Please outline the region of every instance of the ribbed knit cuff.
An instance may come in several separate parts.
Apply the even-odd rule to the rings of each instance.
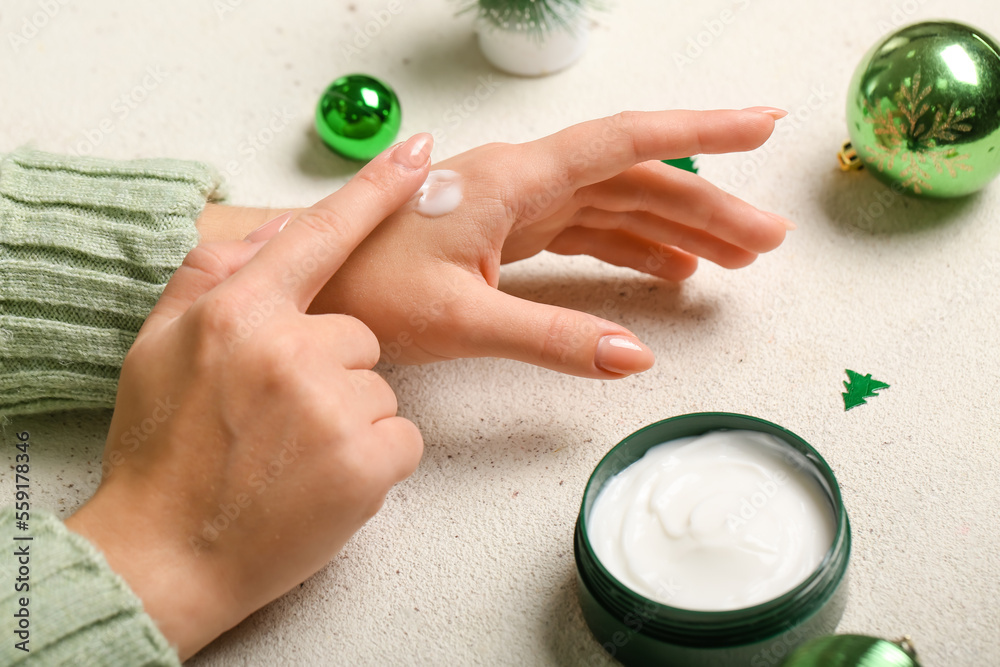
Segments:
[[[28,653],[14,646],[21,638],[8,633],[0,647],[0,665],[143,666],[180,666],[178,656],[143,609],[141,601],[109,566],[103,556],[85,538],[70,531],[50,513],[32,509],[27,532],[16,531],[13,508],[0,509],[0,543],[5,545],[0,560],[12,578],[18,576],[19,558],[26,558],[28,591],[16,592],[13,585],[0,586],[0,614],[8,625],[21,608],[21,597],[28,600]],[[31,541],[14,541],[13,537],[31,535]],[[17,548],[28,550],[27,556],[14,555]]]
[[[140,327],[175,270],[199,238],[194,224],[208,200],[216,198],[219,175],[205,164],[164,159],[125,161],[51,155],[31,149],[21,149],[0,159],[0,416],[73,408],[113,407],[121,364]]]

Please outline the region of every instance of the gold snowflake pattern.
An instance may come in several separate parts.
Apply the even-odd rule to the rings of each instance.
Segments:
[[[933,84],[921,88],[921,72],[917,70],[909,87],[902,83],[894,98],[898,109],[884,111],[880,107],[874,107],[865,99],[865,106],[868,114],[865,120],[875,126],[875,136],[883,138],[882,142],[867,148],[871,154],[866,161],[881,171],[892,168],[898,159],[904,167],[900,173],[903,187],[911,187],[916,194],[932,189],[930,168],[942,175],[946,170],[954,179],[959,171],[970,172],[974,168],[966,162],[968,154],[960,154],[951,146],[938,146],[939,141],[954,141],[957,132],[968,132],[973,128],[965,121],[974,115],[974,106],[960,112],[957,102],[953,102],[947,114],[937,110],[929,127],[925,117],[931,107],[925,100],[933,90]]]

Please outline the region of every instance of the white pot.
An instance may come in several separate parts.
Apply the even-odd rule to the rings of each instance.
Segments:
[[[562,26],[547,31],[541,36],[533,35],[525,30],[505,29],[484,20],[478,21],[479,44],[484,57],[497,68],[511,74],[522,76],[541,76],[557,72],[575,63],[585,52],[589,37],[589,20],[584,13],[579,13]]]

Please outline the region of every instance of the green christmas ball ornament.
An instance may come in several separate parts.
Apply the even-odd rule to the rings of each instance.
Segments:
[[[855,71],[848,91],[847,118],[851,142],[840,155],[844,170],[862,165],[877,177],[902,192],[929,197],[958,197],[980,190],[1000,173],[1000,47],[991,36],[975,28],[954,22],[924,22],[905,27],[881,40],[871,49]]]
[[[920,667],[917,656],[909,637],[905,637],[896,642],[860,635],[833,635],[826,637],[820,637],[807,642],[790,653],[780,667]]]
[[[873,637],[858,635],[836,635],[816,638],[802,645],[790,654],[780,667],[920,667],[915,651],[908,637],[894,643]]]
[[[362,74],[353,74],[336,79],[325,91],[318,102],[316,113],[316,126],[318,134],[327,146],[345,158],[361,161],[370,160],[387,148],[394,142],[400,128],[402,116],[400,105],[396,94],[389,86],[373,77]]]

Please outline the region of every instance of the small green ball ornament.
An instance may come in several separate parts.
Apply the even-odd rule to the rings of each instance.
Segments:
[[[873,637],[857,635],[835,635],[817,638],[802,645],[790,654],[780,667],[921,667],[916,658],[916,653],[907,637],[895,643]]]
[[[850,137],[861,163],[880,179],[904,192],[930,197],[958,197],[980,190],[1000,173],[1000,47],[991,36],[975,28],[954,22],[927,22],[910,25],[886,37],[871,49],[854,73],[848,92],[847,115]]]
[[[361,74],[352,74],[338,79],[329,86],[320,98],[316,112],[316,127],[319,135],[327,146],[342,156],[351,160],[368,161],[392,145],[400,128],[402,115],[397,95],[389,86],[375,78]]]

